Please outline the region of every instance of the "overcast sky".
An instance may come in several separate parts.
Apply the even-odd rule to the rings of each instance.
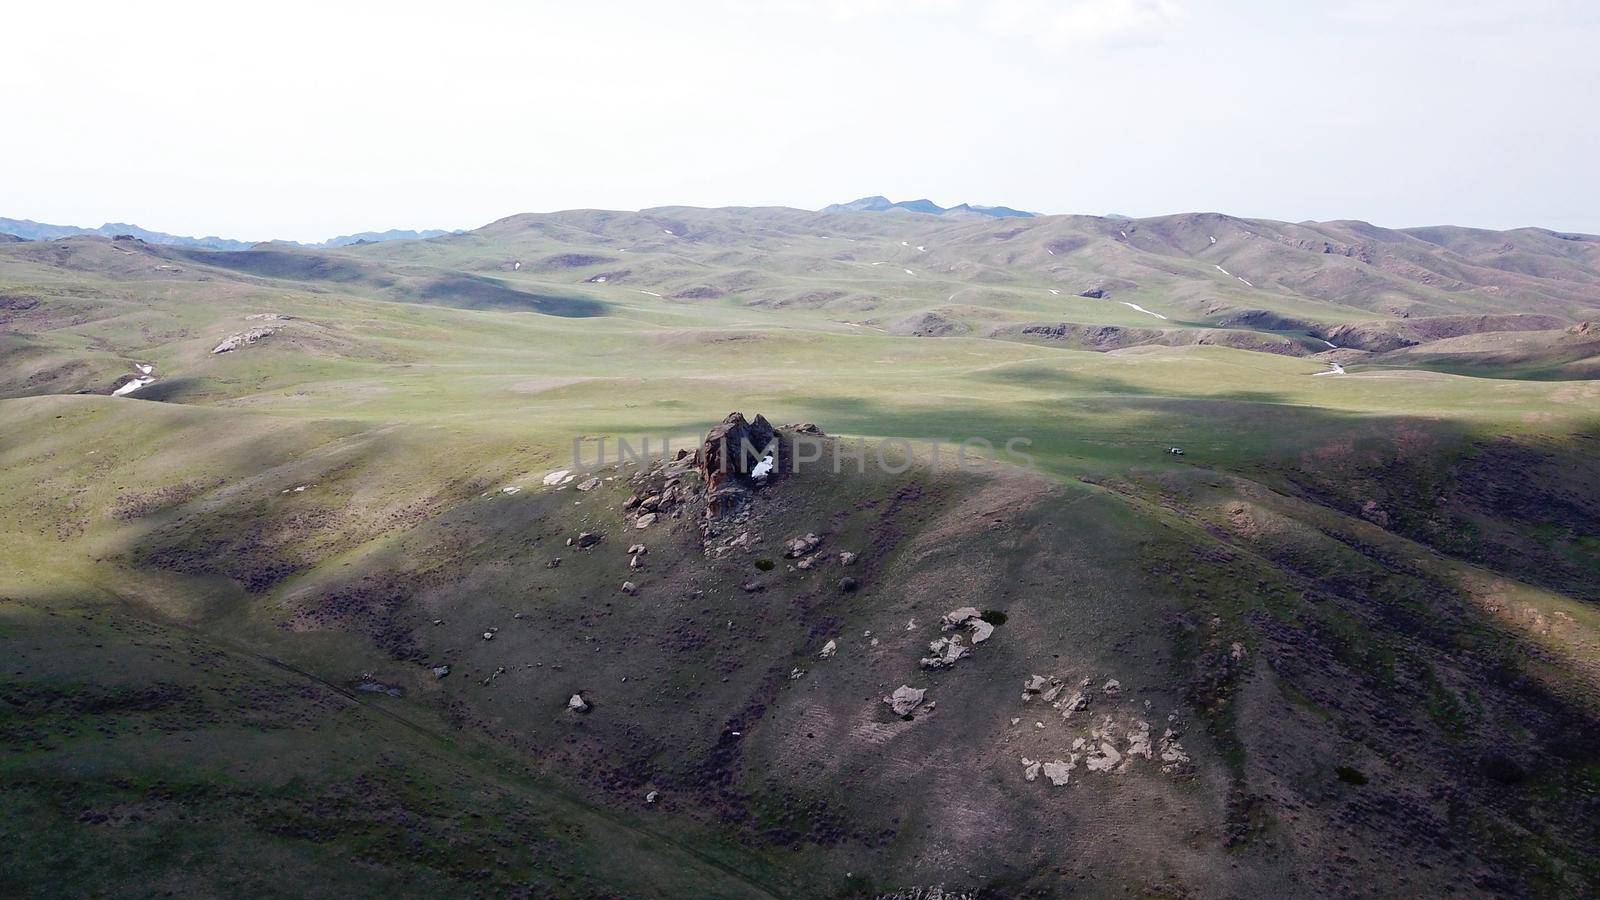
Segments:
[[[1149,215],[1200,210],[1289,220],[1359,218],[1394,226],[1440,223],[1600,231],[1600,4],[1575,0],[1402,0],[1302,3],[1207,0],[747,0],[743,2],[565,2],[181,3],[79,2],[8,4],[0,127],[0,216],[91,226],[115,220],[180,234],[312,240],[360,230],[475,227],[509,214],[581,207],[632,209],[665,204],[819,206],[868,194],[1017,206],[1048,213]]]

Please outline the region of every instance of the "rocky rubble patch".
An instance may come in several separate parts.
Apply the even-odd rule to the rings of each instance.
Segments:
[[[923,668],[932,669],[948,668],[969,654],[973,646],[988,641],[994,633],[994,626],[982,618],[982,614],[975,607],[962,607],[945,614],[941,619],[941,630],[947,633],[929,643],[930,655],[921,659],[920,664]],[[970,646],[963,643],[963,637],[959,630],[964,628],[969,629]]]
[[[1046,725],[1046,720],[1037,720],[1027,732],[1029,743],[1046,747],[1048,752],[1032,752],[1020,757],[1025,781],[1035,781],[1041,774],[1055,786],[1067,786],[1081,766],[1083,773],[1105,776],[1125,774],[1147,764],[1157,767],[1162,774],[1171,775],[1186,772],[1191,759],[1181,744],[1177,713],[1169,714],[1160,739],[1154,740],[1148,701],[1141,710],[1121,701],[1122,689],[1120,680],[1108,677],[1096,687],[1097,678],[1084,676],[1071,683],[1066,677],[1035,674],[1024,680],[1021,701],[1046,703],[1061,715],[1046,717],[1062,725]],[[1106,709],[1093,715],[1079,715],[1098,705]],[[1011,719],[1014,728],[1022,723],[1023,716]]]
[[[215,354],[230,352],[255,343],[280,331],[282,326],[274,325],[264,325],[250,328],[240,332],[235,332],[216,345],[211,352]]]

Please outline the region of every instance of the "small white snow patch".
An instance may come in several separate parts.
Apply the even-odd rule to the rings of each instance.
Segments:
[[[152,377],[147,376],[132,380],[112,391],[114,396],[125,396],[134,392],[146,386],[156,380]]]
[[[1048,289],[1052,295],[1059,296],[1060,291],[1055,289]]]
[[[638,290],[639,293],[647,295],[654,297],[660,298],[663,296],[660,294],[655,292],[644,290]]]
[[[1045,248],[1048,255],[1054,256],[1055,255],[1054,251],[1048,248]]]
[[[755,480],[765,480],[770,474],[774,465],[774,457],[771,455],[767,455],[751,469],[751,477]]]
[[[672,235],[675,236],[675,233],[669,229],[663,229],[663,232],[668,235]]]
[[[1236,276],[1238,280],[1242,282],[1248,286],[1253,287],[1253,284],[1249,281],[1241,276]]]
[[[1220,272],[1225,275],[1230,275],[1233,273],[1227,272],[1229,271],[1219,265],[1214,264],[1214,268],[1215,268]]]
[[[1317,376],[1330,375],[1344,376],[1346,372],[1342,365],[1336,362],[1329,362],[1331,368],[1327,371],[1315,373],[1313,374]]]
[[[1218,242],[1215,237],[1211,235],[1208,235],[1210,244],[1214,245]]]
[[[919,245],[915,248],[920,252],[926,252],[926,247],[923,245]]]
[[[910,275],[914,275],[914,273],[911,269],[907,268],[908,269],[904,269],[905,274]]]
[[[516,270],[520,270],[522,264],[518,261],[514,262],[513,269]]]
[[[1325,339],[1322,339],[1327,346],[1332,349],[1339,349],[1338,345],[1335,344]]]
[[[1122,301],[1123,305],[1138,311],[1155,317],[1167,321],[1168,317],[1158,313],[1153,312],[1131,302]]]

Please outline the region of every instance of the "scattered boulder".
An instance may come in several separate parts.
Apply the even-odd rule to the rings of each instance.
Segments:
[[[648,512],[639,516],[634,523],[635,529],[643,529],[648,527],[656,521],[658,517],[657,513],[652,512]]]
[[[814,551],[821,544],[821,538],[813,533],[808,533],[802,537],[793,539],[788,542],[785,554],[786,558],[798,558]]]
[[[831,638],[824,646],[818,655],[821,658],[825,659],[833,657],[837,651],[837,642]]]
[[[969,620],[980,616],[980,612],[976,608],[968,606],[959,608],[944,615],[941,620],[941,624],[946,630],[956,627]]]
[[[1101,288],[1092,288],[1079,292],[1077,296],[1092,299],[1102,299],[1106,296],[1105,291]]]
[[[541,483],[546,486],[551,486],[558,485],[571,474],[570,470],[563,469],[553,471],[544,476]]]
[[[971,643],[976,644],[987,641],[994,634],[994,626],[982,618],[982,614],[975,607],[962,607],[945,614],[941,620],[942,629],[947,631],[961,627],[965,625],[971,627]]]
[[[638,591],[637,585],[631,581],[624,581],[620,587],[620,591],[631,596],[637,595]]]
[[[1071,698],[1064,702],[1062,707],[1063,713],[1063,718],[1070,720],[1072,713],[1086,710],[1090,704],[1090,695],[1082,691],[1078,691],[1073,694]]]
[[[583,492],[588,492],[599,486],[601,482],[598,477],[591,477],[578,483],[574,486],[576,490]]]
[[[884,702],[888,704],[897,717],[908,715],[921,705],[926,693],[926,689],[913,688],[907,685],[902,685],[893,692],[891,696],[884,698]]]
[[[846,566],[854,565],[858,557],[856,553],[847,551],[842,551],[839,555],[839,561],[841,565]]]
[[[1122,755],[1110,741],[1102,741],[1098,746],[1091,750],[1085,762],[1089,772],[1111,772],[1122,760]]]
[[[587,549],[599,543],[604,536],[599,533],[583,532],[578,535],[573,545],[580,549]]]
[[[1042,768],[1043,774],[1054,786],[1065,786],[1069,781],[1070,773],[1076,765],[1077,757],[1072,755],[1067,762],[1055,761],[1043,763]]]
[[[933,669],[946,668],[952,666],[969,652],[968,648],[962,644],[959,634],[936,639],[928,644],[932,655],[922,658],[919,664],[924,668]]]
[[[442,664],[437,666],[432,667],[431,671],[435,678],[443,678],[449,675],[451,670],[450,666],[447,664]]]
[[[585,713],[590,711],[591,707],[589,703],[583,699],[579,693],[575,693],[568,699],[567,708],[571,711],[579,713]]]
[[[1151,759],[1153,755],[1151,740],[1151,727],[1148,721],[1139,720],[1128,732],[1127,762],[1124,763],[1124,768],[1136,757]]]
[[[839,583],[839,588],[841,592],[848,593],[855,592],[859,587],[859,583],[854,577],[847,577],[841,579]]]
[[[1170,773],[1177,770],[1189,762],[1189,758],[1178,739],[1177,735],[1173,729],[1169,728],[1164,731],[1158,749],[1159,756],[1163,763],[1162,769],[1163,773]]]
[[[642,555],[648,552],[646,547],[647,546],[641,543],[635,543],[628,547],[627,552],[629,555],[636,556]]]

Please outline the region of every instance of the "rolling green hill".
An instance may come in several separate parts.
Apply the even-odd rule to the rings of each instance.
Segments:
[[[911,213],[669,208],[514,216],[466,234],[321,249],[273,245],[229,252],[84,236],[0,244],[0,765],[0,834],[26,863],[0,869],[4,893],[530,894],[540,896],[1013,896],[1280,896],[1313,892],[1577,896],[1600,890],[1600,413],[1592,322],[1600,318],[1600,238],[1535,230],[1383,229],[1357,222],[1291,224],[1202,213],[1140,220],[1058,216],[957,219]],[[685,463],[607,466],[551,479],[625,440],[687,449],[732,410],[821,427],[820,445],[889,464],[811,468],[772,479],[739,514],[707,519],[703,477]],[[952,633],[971,651],[948,667],[920,665]],[[927,693],[903,716],[885,702],[901,685]],[[1023,449],[956,458],[964,438]],[[641,528],[640,498],[676,495]],[[983,627],[940,620],[963,606],[983,613]]]

